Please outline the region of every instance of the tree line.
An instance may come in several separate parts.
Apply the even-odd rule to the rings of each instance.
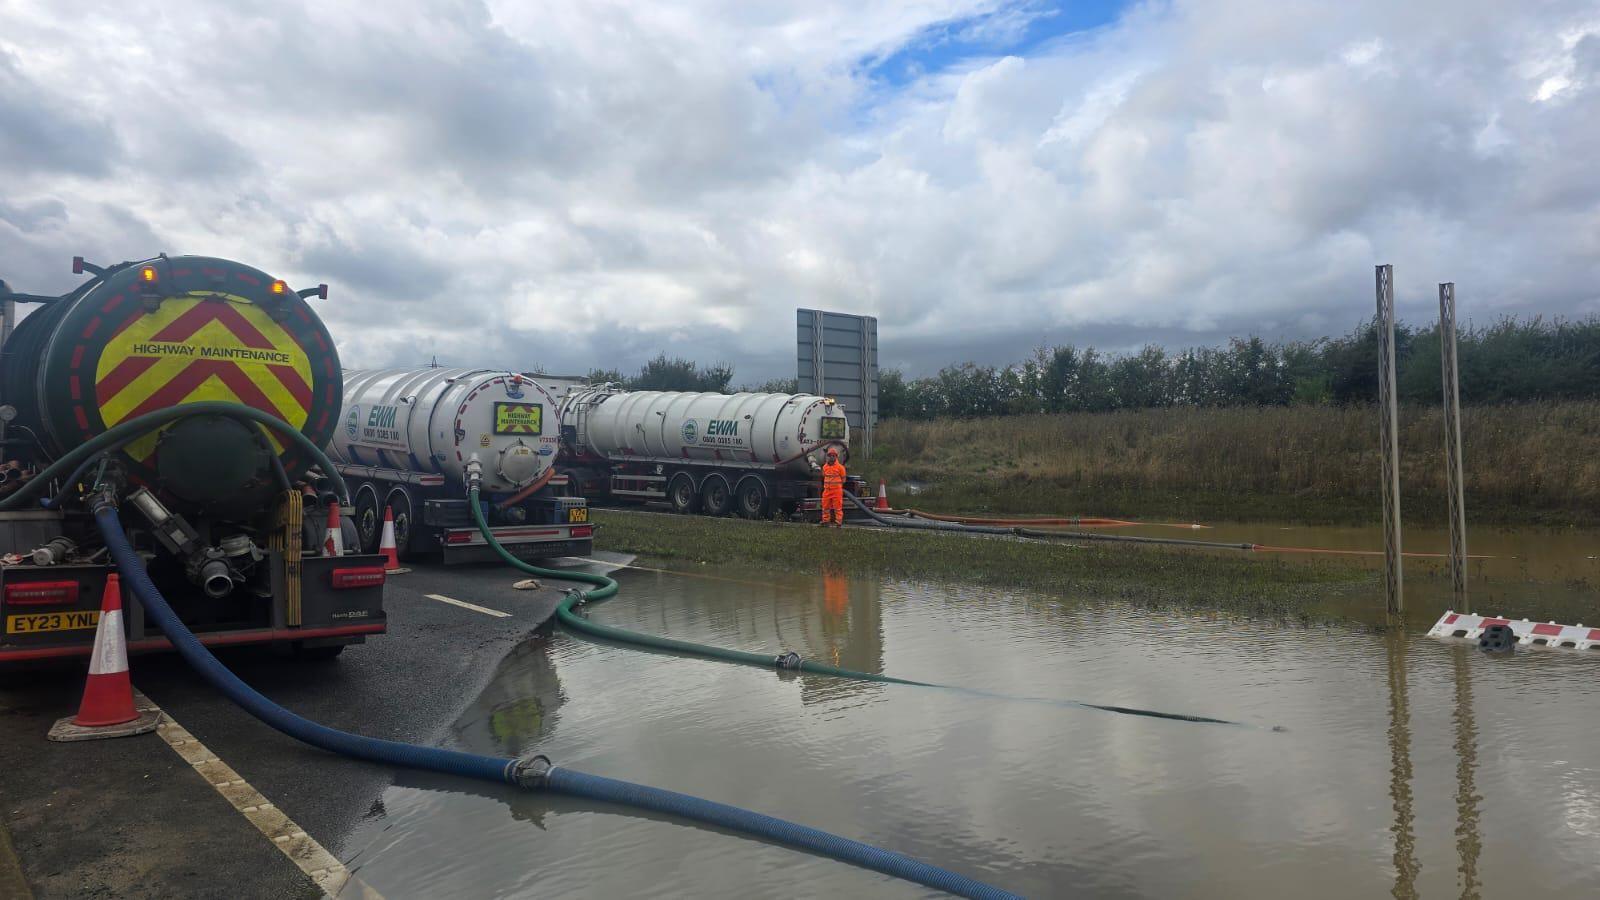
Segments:
[[[879,409],[881,417],[921,419],[1070,412],[1177,406],[1214,407],[1369,403],[1377,397],[1378,333],[1370,322],[1341,337],[1271,344],[1258,337],[1235,338],[1224,348],[1190,348],[1174,354],[1152,344],[1133,354],[1104,354],[1091,347],[1060,346],[1036,350],[1030,358],[1007,366],[986,366],[970,363],[946,367],[930,377],[907,380],[897,369],[880,371]],[[1600,318],[1546,321],[1537,317],[1525,320],[1506,318],[1486,327],[1458,329],[1458,364],[1461,401],[1466,404],[1600,397]],[[1438,403],[1442,394],[1439,326],[1420,329],[1402,324],[1396,324],[1397,390],[1401,402]]]
[[[591,384],[610,383],[628,390],[727,392],[733,376],[733,367],[722,362],[701,369],[693,360],[677,357],[669,357],[664,353],[647,362],[635,375],[626,375],[616,369],[592,369],[585,376]]]
[[[1231,339],[1227,346],[1191,348],[1174,353],[1152,344],[1132,354],[1112,354],[1071,345],[1041,348],[1020,362],[1000,367],[967,363],[949,366],[930,377],[908,379],[896,368],[880,371],[879,406],[881,417],[918,419],[1094,411],[1171,406],[1223,407],[1369,403],[1377,398],[1377,329],[1371,322],[1339,337],[1272,343],[1257,337]],[[1458,363],[1462,403],[1473,404],[1562,399],[1600,399],[1600,316],[1579,320],[1533,319],[1504,318],[1488,326],[1458,330]],[[631,390],[730,392],[734,371],[726,362],[703,367],[691,360],[662,353],[629,376],[616,369],[592,369],[587,376],[591,383],[610,382]],[[1438,325],[1420,329],[1399,322],[1395,328],[1400,401],[1437,404],[1441,395]],[[740,386],[737,390],[796,393],[796,378]]]

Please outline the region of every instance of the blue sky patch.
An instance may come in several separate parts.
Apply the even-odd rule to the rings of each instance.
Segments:
[[[957,66],[970,58],[989,58],[1008,55],[1025,56],[1055,39],[1111,24],[1128,4],[1122,0],[1028,0],[1007,4],[990,13],[942,22],[929,26],[892,53],[863,60],[862,68],[873,81],[888,87],[898,87]]]

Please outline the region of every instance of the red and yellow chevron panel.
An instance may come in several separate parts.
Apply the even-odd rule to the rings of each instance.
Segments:
[[[304,428],[311,408],[313,372],[307,354],[294,337],[260,307],[239,296],[218,292],[200,291],[164,300],[156,310],[134,318],[108,340],[97,364],[94,394],[104,425],[108,427],[161,408],[194,402],[216,400],[243,403],[280,418],[296,428]],[[134,459],[146,460],[155,447],[157,435],[151,435],[125,448]],[[283,450],[276,436],[271,436],[275,449]]]

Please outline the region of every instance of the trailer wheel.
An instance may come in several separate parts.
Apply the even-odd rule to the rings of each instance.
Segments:
[[[766,487],[762,480],[755,476],[747,476],[739,485],[736,492],[736,509],[742,517],[752,520],[766,518],[769,513],[769,505]]]
[[[720,517],[728,515],[733,509],[733,492],[724,476],[713,473],[705,478],[700,492],[702,512],[707,516]]]
[[[363,483],[357,490],[354,500],[355,506],[353,517],[355,522],[359,543],[357,549],[364,554],[375,553],[379,541],[382,517],[379,509],[376,490],[371,483]]]
[[[692,514],[698,511],[700,504],[700,495],[696,492],[692,477],[686,472],[679,472],[670,479],[667,493],[672,510],[677,513],[684,514]]]
[[[410,550],[410,534],[413,524],[413,510],[409,493],[398,487],[390,491],[385,503],[392,511],[398,558],[404,560],[411,559],[413,555]]]

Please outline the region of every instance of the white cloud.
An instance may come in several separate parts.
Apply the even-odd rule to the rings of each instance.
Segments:
[[[1465,313],[1481,320],[1502,312],[1584,313],[1600,307],[1600,24],[1589,2],[1267,2],[1174,0],[1131,7],[1116,24],[1016,56],[961,59],[903,85],[876,78],[872,65],[907,48],[949,53],[949,36],[1004,42],[1040,14],[1035,5],[997,0],[854,3],[404,2],[82,2],[0,0],[0,274],[21,290],[65,289],[70,255],[113,260],[161,251],[227,254],[301,282],[334,284],[324,311],[348,363],[451,362],[629,367],[660,350],[736,364],[742,381],[789,371],[795,305],[878,313],[885,360],[923,369],[966,358],[1015,359],[1039,341],[1214,341],[1231,332],[1303,337],[1309,329],[1344,331],[1370,312],[1371,265],[1395,263],[1403,314],[1425,318],[1434,281],[1456,280]]]

